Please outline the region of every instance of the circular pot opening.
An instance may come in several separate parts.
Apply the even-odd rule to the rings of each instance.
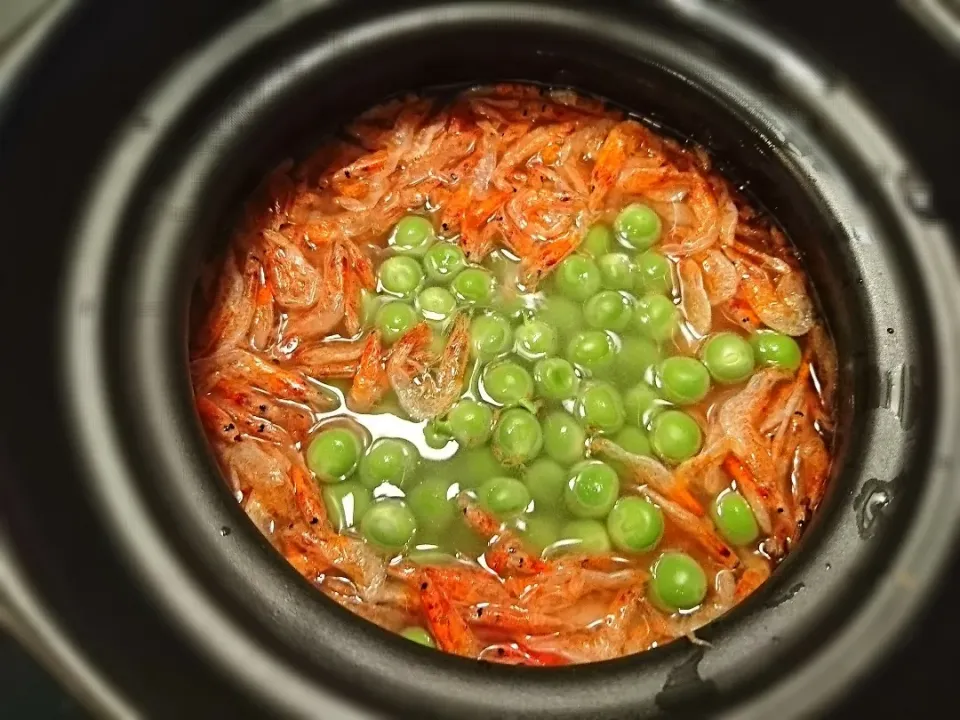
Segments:
[[[927,244],[868,174],[869,160],[825,121],[824,98],[799,97],[734,37],[705,48],[703,39],[723,28],[692,23],[666,5],[618,15],[522,4],[476,3],[417,7],[371,18],[305,3],[251,17],[187,64],[146,100],[99,177],[73,261],[64,324],[65,376],[83,468],[107,526],[147,589],[193,645],[242,690],[273,709],[326,716],[366,709],[472,716],[651,716],[668,709],[722,708],[791,692],[809,705],[828,694],[813,678],[853,678],[891,634],[879,624],[894,597],[890,574],[906,572],[922,588],[936,568],[930,557],[920,564],[916,543],[935,542],[941,561],[948,542],[924,536],[928,522],[953,523],[957,503],[936,502],[948,468],[936,464],[955,429],[939,399],[952,396],[954,379],[937,362],[952,351],[943,305],[957,291],[929,273],[941,246]],[[703,632],[709,650],[680,641],[654,651],[605,663],[546,671],[491,666],[424,650],[375,628],[327,600],[285,564],[243,515],[217,472],[194,413],[186,357],[188,301],[200,262],[223,239],[242,200],[267,170],[359,111],[398,92],[497,80],[533,81],[601,95],[711,149],[723,171],[777,217],[798,247],[836,340],[841,362],[835,473],[826,500],[801,542],[762,590]],[[855,642],[859,629],[878,630],[870,642]]]

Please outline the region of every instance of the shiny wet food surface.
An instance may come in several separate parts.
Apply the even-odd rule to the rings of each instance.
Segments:
[[[191,367],[197,409],[224,478],[252,521],[295,568],[330,599],[415,642],[481,660],[537,666],[589,662],[639,652],[693,633],[754,591],[792,548],[823,495],[830,474],[837,359],[793,246],[774,221],[715,170],[706,151],[656,131],[641,119],[571,90],[500,84],[436,97],[407,96],[376,106],[324,141],[306,160],[277,167],[251,198],[224,255],[211,262],[198,281],[192,306]]]

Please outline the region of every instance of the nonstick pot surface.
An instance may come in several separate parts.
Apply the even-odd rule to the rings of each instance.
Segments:
[[[166,642],[190,648],[221,680],[201,689],[202,701],[241,691],[271,709],[329,717],[367,710],[498,716],[636,716],[708,707],[762,712],[767,703],[811,708],[860,671],[914,610],[948,546],[957,511],[950,453],[954,439],[954,329],[945,310],[956,300],[955,268],[935,225],[909,212],[900,192],[907,170],[877,134],[872,145],[861,141],[873,126],[852,97],[813,74],[775,69],[749,46],[714,27],[726,14],[684,18],[667,3],[616,16],[510,3],[461,3],[418,11],[403,7],[370,23],[334,4],[293,2],[237,26],[145,99],[118,134],[113,153],[96,177],[77,235],[51,234],[77,243],[65,270],[70,284],[61,307],[62,374],[53,399],[52,443],[69,436],[56,472],[45,473],[53,515],[105,557],[117,548],[137,584],[119,591],[149,596],[177,633]],[[410,647],[325,601],[280,560],[248,524],[216,476],[193,417],[185,372],[185,304],[195,268],[240,199],[264,169],[319,130],[390,93],[422,85],[509,77],[578,86],[629,105],[710,146],[790,230],[802,250],[844,357],[841,468],[825,509],[799,548],[763,592],[707,632],[709,651],[679,643],[639,657],[551,673],[485,666]],[[44,495],[20,482],[5,487],[28,529]],[[25,446],[15,455],[20,477],[31,456]],[[60,485],[76,505],[59,507]],[[35,279],[50,267],[33,259]]]

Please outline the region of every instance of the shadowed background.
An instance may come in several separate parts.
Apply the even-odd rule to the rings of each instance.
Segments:
[[[850,0],[755,0],[749,4],[853,82],[883,116],[930,182],[936,206],[955,228],[960,228],[960,198],[955,171],[960,152],[960,46],[952,51],[940,40],[949,41],[950,32],[942,22],[934,35],[903,7],[925,5],[924,0],[877,0],[867,3]],[[960,607],[960,562],[956,563],[930,613],[893,657],[834,712],[836,718],[871,712],[882,718],[931,713],[952,699],[952,654],[960,639],[960,622],[954,608]],[[151,32],[160,22],[177,28],[184,48],[205,36],[216,27],[256,3],[252,0],[169,0],[165,2],[91,0],[119,8],[109,15],[144,46],[144,57],[151,58]],[[0,718],[83,718],[87,715],[10,639],[0,636]],[[0,0],[0,56],[9,45],[10,36],[23,31],[45,0]],[[960,17],[960,1],[945,0],[944,8],[952,4]],[[144,642],[143,653],[151,652]]]

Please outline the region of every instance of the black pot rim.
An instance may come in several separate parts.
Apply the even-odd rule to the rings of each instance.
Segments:
[[[937,572],[953,549],[960,504],[955,488],[952,449],[957,433],[956,403],[957,327],[949,309],[960,306],[956,263],[944,231],[934,220],[919,213],[908,192],[920,183],[894,144],[848,89],[823,82],[818,70],[769,40],[744,17],[694,3],[664,3],[694,22],[703,22],[764,62],[782,65],[794,94],[816,105],[824,131],[857,153],[856,162],[878,170],[873,189],[884,204],[883,213],[895,223],[926,281],[922,303],[935,335],[935,373],[941,384],[943,400],[936,407],[928,477],[914,507],[911,524],[871,597],[834,640],[811,657],[794,675],[738,707],[735,714],[764,717],[775,708],[791,707],[798,715],[824,704],[882,654],[916,612],[937,579]],[[130,471],[121,439],[115,432],[102,373],[95,287],[106,279],[109,240],[119,231],[121,197],[134,186],[158,139],[151,129],[135,128],[117,143],[116,152],[105,167],[79,234],[80,242],[65,303],[65,386],[71,394],[81,456],[87,464],[91,490],[97,495],[106,525],[126,550],[144,585],[181,627],[225,671],[256,684],[256,693],[273,706],[299,714],[314,714],[322,702],[325,716],[355,714],[356,707],[318,691],[311,679],[263,649],[212,601],[211,594],[182,567],[170,542],[125,477]],[[196,90],[246,45],[330,3],[297,2],[253,14],[187,63],[176,76],[190,76]],[[170,84],[142,110],[152,128],[162,128],[190,98],[191,88]],[[497,4],[470,2],[447,8],[461,18],[473,13],[498,12],[520,19],[528,10],[523,3]],[[390,655],[418,664],[432,661],[399,646],[387,648]],[[896,317],[889,325],[908,338],[911,331]],[[851,207],[835,207],[836,217],[852,218]],[[577,13],[536,7],[540,21],[549,13]],[[442,14],[436,7],[428,19],[436,23]],[[289,583],[285,567],[276,573]],[[276,697],[278,688],[285,688],[283,699]],[[846,228],[854,237],[861,228]]]

